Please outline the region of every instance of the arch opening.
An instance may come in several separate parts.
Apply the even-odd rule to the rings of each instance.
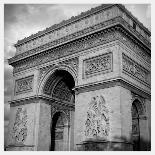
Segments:
[[[139,126],[140,119],[140,115],[141,113],[139,108],[141,103],[140,102],[140,101],[136,99],[132,104],[132,110],[131,108],[132,114],[132,137],[133,147],[133,151],[137,151],[140,150],[140,124]]]
[[[75,85],[74,79],[71,74],[67,71],[63,70],[56,70],[47,80],[45,84],[43,89],[43,93],[51,97],[52,98],[51,107],[51,130],[50,128],[51,134],[51,141],[50,150],[53,151],[62,151],[71,150],[70,145],[70,143],[73,143],[72,139],[73,139],[74,134],[70,135],[71,130],[73,130],[73,124],[70,123],[73,118],[74,107],[75,95],[73,89]]]
[[[64,113],[63,113],[59,111],[60,112],[56,112],[53,117],[52,119],[51,132],[51,144],[50,151],[62,151],[66,150],[65,142],[69,140],[65,138],[68,138],[64,135],[67,134],[68,130],[68,121]]]

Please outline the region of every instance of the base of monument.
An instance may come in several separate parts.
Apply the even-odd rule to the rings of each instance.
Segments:
[[[83,143],[79,144],[77,144],[77,151],[132,151],[133,149],[132,143],[127,142],[123,142],[109,141],[84,141]]]
[[[30,146],[24,145],[20,146],[10,145],[6,147],[5,150],[6,151],[34,151],[34,145]]]

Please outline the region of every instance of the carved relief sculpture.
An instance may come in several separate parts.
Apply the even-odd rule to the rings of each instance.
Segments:
[[[72,94],[70,89],[69,91],[69,89],[65,83],[66,82],[60,81],[55,88],[53,92],[53,93],[52,97],[60,99],[66,101],[70,102],[71,100]]]
[[[33,90],[33,80],[34,76],[33,75],[25,78],[24,78],[16,80],[15,85],[15,93],[16,95],[19,94],[28,92]]]
[[[84,64],[85,68],[84,75],[86,77],[96,75],[97,72],[97,74],[99,73],[103,73],[112,71],[112,53],[110,53],[112,52],[101,55],[85,60],[84,59]]]
[[[149,71],[148,71],[143,67],[141,66],[133,60],[129,58],[129,57],[124,54],[122,56],[123,69],[124,73],[126,73],[130,75],[135,78],[137,78],[142,81],[148,83],[148,79]]]
[[[18,108],[16,114],[15,123],[14,123],[12,136],[16,143],[23,143],[25,140],[27,136],[27,113],[26,109],[20,108]]]
[[[109,134],[109,111],[107,107],[104,99],[103,96],[97,96],[92,98],[90,104],[89,102],[89,107],[87,113],[87,119],[85,123],[85,134],[86,138],[97,138],[106,139]]]

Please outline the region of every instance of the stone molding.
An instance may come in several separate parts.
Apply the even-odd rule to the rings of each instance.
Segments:
[[[90,34],[91,31],[92,33],[92,29],[95,33],[98,29],[99,32],[99,30],[103,30],[103,28],[109,26],[109,27],[112,26],[117,25],[119,23],[125,28],[131,32],[132,32],[132,35],[135,35],[135,32],[131,26],[125,22],[123,18],[119,17],[118,17],[111,19],[107,21],[100,23],[94,26],[87,29],[85,29],[81,31],[77,32],[80,34],[84,34],[83,35],[87,33]],[[53,48],[56,47],[56,43],[57,44],[58,44],[57,46],[61,46],[60,45],[60,41],[53,41],[55,42],[50,42],[44,45],[40,46],[36,48],[20,54],[13,57],[14,58],[9,59],[9,64],[12,64],[22,59],[24,59],[28,57],[32,56],[36,54],[42,53],[44,49],[45,51],[49,50],[50,49],[48,48],[53,46]],[[74,35],[73,37],[72,35],[72,38],[76,39],[79,37],[75,37],[78,35]],[[141,37],[139,36],[136,38],[138,39]],[[146,46],[150,48],[150,45],[148,45]],[[129,36],[131,37],[130,34]],[[70,36],[65,36],[68,37]],[[143,42],[142,39],[141,41]],[[141,46],[143,46],[142,44]],[[128,32],[129,34],[129,31]],[[145,46],[145,43],[144,44]]]
[[[116,7],[110,7],[112,8],[107,8],[107,9],[87,17],[82,19],[81,20],[71,24],[67,25],[66,26],[48,33],[48,34],[38,37],[40,38],[36,38],[33,40],[29,41],[26,43],[22,45],[18,46],[16,46],[17,48],[17,53],[26,52],[24,51],[30,50],[36,47],[46,43],[48,42],[52,42],[59,39],[64,37],[75,33],[79,31],[93,26],[99,23],[103,22],[112,18],[116,17],[118,12],[118,8]]]
[[[144,97],[150,99],[151,98],[151,94],[150,96],[151,92],[149,91],[145,91],[147,90],[142,89],[134,84],[133,84],[125,79],[121,77],[116,77],[118,78],[114,78],[106,80],[100,81],[96,83],[88,83],[90,84],[76,86],[74,89],[75,93],[75,95],[78,95],[80,93],[92,91],[102,89],[118,86],[121,86],[132,91],[137,93],[138,94],[143,94],[143,96],[146,96]]]
[[[29,92],[32,92],[33,91],[33,87],[34,75],[33,75],[23,78],[15,80],[15,95],[21,94]]]
[[[106,5],[102,5],[95,8],[92,8],[91,10],[81,14],[81,15],[74,17],[70,19],[66,21],[64,21],[59,24],[57,24],[43,31],[39,32],[36,34],[32,35],[29,37],[19,41],[15,45],[15,46],[17,49],[17,53],[23,52],[26,50],[32,49],[33,48],[42,44],[44,44],[49,41],[55,40],[59,38],[63,37],[76,32],[82,29],[93,26],[93,25],[107,20],[111,18],[113,18],[117,16],[121,16],[125,21],[133,27],[134,23],[136,25],[136,29],[135,30],[148,40],[149,40],[149,38],[150,32],[135,18],[132,15],[124,6],[119,4],[109,5],[110,4]],[[82,19],[81,17],[82,15]]]
[[[113,62],[112,51],[109,49],[107,49],[107,53],[100,55],[95,56],[88,59],[83,60],[83,78],[88,78],[96,75],[105,73],[110,72],[112,72],[113,68],[112,65],[113,67]]]
[[[22,98],[17,100],[13,100],[9,102],[10,106],[13,107],[21,105],[29,104],[34,103],[38,104],[36,103],[41,103],[42,100],[43,102],[46,101],[46,103],[50,105],[54,105],[55,103],[55,106],[62,106],[67,108],[68,109],[74,109],[75,105],[70,103],[70,102],[63,101],[63,103],[61,100],[53,98],[48,95],[44,95],[46,94],[42,95],[38,95],[38,96],[36,95],[28,97]]]
[[[110,42],[115,40],[119,40],[129,47],[130,48],[131,48],[146,61],[149,62],[150,62],[150,56],[142,49],[135,44],[136,42],[133,41],[128,39],[122,33],[118,33],[117,29],[124,31],[120,28],[118,27],[114,28],[108,30],[110,31],[104,31],[106,30],[91,35],[84,38],[71,43],[65,45],[61,47],[55,49],[51,52],[50,50],[35,56],[36,57],[29,58],[22,61],[15,65],[14,69],[14,73],[16,73],[29,68],[37,66],[62,57],[69,55],[74,54],[80,51],[85,50],[89,48]]]

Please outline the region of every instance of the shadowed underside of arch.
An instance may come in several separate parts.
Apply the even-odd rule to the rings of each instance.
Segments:
[[[72,89],[74,88],[75,84],[74,80],[71,74],[68,72],[64,70],[56,70],[47,80],[44,86],[43,91],[44,94],[49,95],[53,98],[56,98],[64,100],[70,102],[74,93]]]

